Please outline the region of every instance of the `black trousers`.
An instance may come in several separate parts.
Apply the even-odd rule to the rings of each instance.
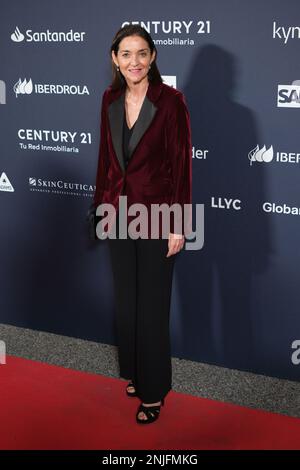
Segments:
[[[157,402],[164,398],[172,386],[172,376],[169,327],[169,317],[174,261],[178,254],[166,257],[168,250],[168,239],[133,239],[129,237],[125,239],[108,239],[114,281],[116,314],[115,321],[117,337],[120,376],[125,379],[132,379],[136,389],[138,397],[145,403],[152,403]]]

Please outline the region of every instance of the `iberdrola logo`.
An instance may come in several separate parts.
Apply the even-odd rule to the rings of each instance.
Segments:
[[[15,94],[17,98],[19,94],[31,94],[33,90],[33,85],[31,77],[27,82],[26,78],[22,81],[20,77],[19,80],[14,84],[13,89],[15,93]]]
[[[271,145],[267,150],[265,145],[260,149],[258,144],[257,146],[248,153],[248,159],[250,160],[250,164],[251,166],[253,162],[263,162],[268,163],[272,161],[274,156],[273,146]]]

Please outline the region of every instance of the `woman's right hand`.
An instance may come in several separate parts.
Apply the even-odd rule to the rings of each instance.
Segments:
[[[184,245],[185,239],[184,235],[170,233],[169,235],[168,248],[168,252],[166,256],[167,257],[171,256],[177,253],[182,249]]]

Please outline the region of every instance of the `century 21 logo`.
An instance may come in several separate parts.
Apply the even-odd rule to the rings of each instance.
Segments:
[[[292,349],[294,349],[296,350],[292,353],[291,360],[294,365],[299,365],[300,363],[300,340],[294,340],[291,346]]]

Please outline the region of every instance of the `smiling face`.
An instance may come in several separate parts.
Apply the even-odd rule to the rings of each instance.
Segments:
[[[155,59],[155,51],[153,51],[152,55],[148,44],[146,40],[139,36],[127,36],[120,42],[117,57],[112,51],[112,58],[116,66],[119,66],[120,70],[124,77],[127,83],[132,84],[138,83],[147,78],[147,76],[151,62]]]

